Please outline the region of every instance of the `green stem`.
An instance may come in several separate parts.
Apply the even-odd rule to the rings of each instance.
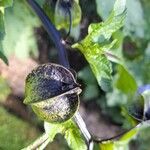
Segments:
[[[50,141],[49,137],[38,149],[39,150],[44,150],[49,143]]]
[[[73,119],[74,119],[74,120],[80,129],[85,139],[88,146],[88,150],[93,150],[93,145],[94,145],[91,135],[88,130],[84,121],[81,116],[79,112],[76,112],[76,113]]]
[[[48,136],[45,132],[44,134],[30,145],[28,147],[21,149],[24,150],[35,150],[36,149],[43,144],[48,140]],[[40,148],[40,150],[41,150],[41,149]]]

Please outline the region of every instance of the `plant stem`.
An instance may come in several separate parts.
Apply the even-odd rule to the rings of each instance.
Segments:
[[[73,119],[74,119],[74,120],[80,129],[85,139],[88,146],[88,150],[93,150],[93,141],[91,135],[88,130],[84,121],[81,116],[79,112],[76,112],[76,113]]]
[[[40,150],[44,150],[49,143],[50,141],[49,137],[42,145],[39,145],[41,146],[37,149]]]
[[[37,148],[48,140],[48,136],[45,132],[42,136],[35,141],[33,142],[35,143],[33,143],[27,147],[22,149],[23,150],[33,150],[37,149]]]
[[[100,143],[113,140],[116,140],[120,138],[125,134],[136,128],[138,126],[134,127],[130,128],[132,129],[128,129],[128,130],[121,133],[112,137],[108,138],[104,138],[102,139],[98,137],[92,137],[93,141],[97,143]]]
[[[61,37],[58,30],[55,27],[51,21],[39,5],[35,0],[27,0],[27,1],[33,9],[40,19],[42,21],[43,25],[50,37],[53,41],[58,51],[58,55],[59,61],[60,64],[67,68],[71,68],[70,67],[68,59],[66,50],[64,46],[61,41],[62,41]]]

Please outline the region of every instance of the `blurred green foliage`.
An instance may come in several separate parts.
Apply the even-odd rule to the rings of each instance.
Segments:
[[[6,80],[5,78],[4,80],[4,78],[0,76],[0,102],[4,101],[8,98],[7,97],[11,92],[11,90]]]
[[[4,22],[5,8],[12,6],[13,2],[13,0],[1,0],[0,3],[0,57],[7,65],[8,63],[8,62],[7,58],[4,53],[2,43],[3,38],[4,40],[5,31]]]
[[[102,110],[114,123],[118,123],[124,128],[130,128],[136,125],[138,122],[133,119],[125,108],[127,106],[136,98],[136,91],[139,86],[150,83],[150,15],[150,0],[126,0],[126,10],[125,7],[125,1],[118,0],[114,7],[115,0],[96,0],[90,2],[90,5],[86,9],[91,10],[96,2],[97,12],[102,21],[99,23],[93,23],[89,26],[88,33],[84,40],[83,40],[77,44],[73,45],[73,47],[79,48],[91,66],[93,74],[88,66],[84,67],[78,74],[78,76],[84,83],[85,88],[82,97],[85,100],[96,100]],[[24,1],[14,0],[14,5],[10,8],[13,4],[13,0],[0,0],[0,56],[7,64],[8,62],[6,56],[13,54],[21,58],[29,57],[32,53],[36,58],[38,53],[34,29],[40,26],[40,22]],[[28,145],[38,134],[38,132],[31,125],[9,113],[0,105],[0,149],[6,150],[10,148],[16,150]],[[101,149],[118,150],[121,142],[122,149],[129,149],[146,150],[150,147],[149,142],[149,127],[145,127],[136,134],[135,130],[132,130],[114,142],[114,141],[105,142],[100,144]],[[75,125],[71,123],[66,125],[67,131],[64,130],[64,126],[56,125],[53,130],[48,130],[52,141],[57,133],[65,133],[65,138],[67,139],[69,146],[75,149],[79,149],[78,145],[81,145],[81,149],[86,149],[82,138],[79,131]],[[52,5],[52,1],[47,0],[37,0],[54,23],[55,9],[55,4]],[[6,81],[2,78],[0,78],[0,101],[5,100],[11,91]],[[80,29],[80,25],[78,25],[76,31],[71,33],[75,35],[73,37],[78,37],[75,34],[78,34]],[[67,22],[65,25],[60,23],[59,26],[66,28]],[[80,21],[81,13],[80,11],[79,14],[78,23]],[[100,88],[101,88],[108,92],[101,91]],[[85,1],[80,1],[79,3],[85,3]],[[128,143],[132,138],[130,146]],[[90,14],[86,14],[87,18]],[[49,123],[49,129],[51,126]]]
[[[129,148],[128,144],[131,139],[131,138],[135,137],[136,134],[138,129],[136,128],[133,129],[126,133],[122,136],[117,139],[106,141],[99,144],[100,148],[100,150],[129,150]]]
[[[26,146],[34,140],[39,135],[39,131],[37,130],[33,127],[24,121],[16,117],[8,112],[3,108],[0,106],[0,140],[0,149],[3,150],[18,150]]]
[[[14,1],[14,6],[6,10],[5,15],[5,29],[6,33],[3,43],[4,52],[7,57],[13,54],[14,55],[22,59],[30,56],[30,54],[37,56],[38,52],[37,49],[37,45],[34,30],[35,27],[39,27],[40,25],[40,23],[37,17],[32,13],[30,9],[27,5],[25,1],[15,0]]]
[[[83,94],[83,98],[86,100],[90,100],[98,97],[99,95],[99,90],[96,79],[95,79],[93,74],[91,70],[90,71],[90,67],[86,66],[86,67],[82,69],[82,70],[78,72],[78,78],[82,80],[84,82],[85,86],[85,87],[82,93]]]

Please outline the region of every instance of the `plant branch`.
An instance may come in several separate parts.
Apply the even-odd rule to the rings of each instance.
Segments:
[[[49,138],[43,143],[41,143],[43,144],[39,146],[38,150],[44,150],[49,143],[50,142],[50,138]]]
[[[93,141],[91,135],[88,130],[84,121],[81,116],[79,112],[76,112],[76,113],[73,119],[74,119],[74,120],[80,129],[85,139],[88,146],[88,150],[93,150]]]
[[[35,143],[33,143],[27,147],[22,149],[23,150],[35,150],[36,149],[43,144],[48,140],[48,136],[45,132],[42,136],[35,141],[33,142]],[[47,144],[48,144],[48,143],[47,142]]]
[[[137,127],[132,127],[134,128],[128,129],[128,130],[121,133],[112,137],[108,138],[104,138],[102,139],[98,137],[92,137],[93,141],[97,143],[101,143],[105,141],[116,140],[122,136],[135,128]]]
[[[59,61],[60,64],[67,68],[71,68],[70,67],[68,59],[66,50],[64,46],[61,41],[62,41],[61,37],[58,30],[57,30],[48,17],[42,9],[35,0],[27,0],[27,1],[33,9],[40,19],[42,21],[43,25],[50,37],[53,41],[58,51],[58,55]]]

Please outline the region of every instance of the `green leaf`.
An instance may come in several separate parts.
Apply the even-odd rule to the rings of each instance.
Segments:
[[[2,15],[4,15],[2,11],[0,9],[0,40],[2,40],[4,36],[5,32],[4,25],[4,16]]]
[[[64,123],[58,124],[53,124],[45,122],[44,126],[45,128],[46,133],[49,135],[49,138],[51,142],[53,141],[55,136],[57,136],[55,135],[59,133],[63,135],[64,135],[64,136],[67,141],[67,142],[71,149],[76,150],[86,150],[87,148],[87,147],[79,129],[76,125],[72,120],[70,120]]]
[[[4,16],[5,8],[11,6],[12,6],[13,2],[13,0],[0,0],[0,57],[8,66],[8,61],[6,57],[3,52],[1,40],[3,40],[5,33],[4,20]]]
[[[45,131],[49,136],[50,142],[52,142],[57,134],[59,133],[63,133],[64,129],[65,128],[61,125],[63,124],[54,124],[46,122],[44,122],[44,127]]]
[[[137,146],[139,150],[145,150],[149,149],[150,145],[149,138],[150,140],[150,126],[147,127],[142,129],[138,134],[137,138],[132,140],[131,143],[131,145],[133,140],[134,143],[132,144],[136,144],[136,148]]]
[[[29,124],[24,121],[18,117],[15,116],[7,112],[8,111],[1,107],[0,108],[0,143],[0,149],[3,150],[18,150],[26,146],[31,142],[38,136],[39,136],[39,132],[36,128]]]
[[[83,91],[83,99],[88,100],[90,100],[98,97],[99,91],[99,89],[96,81],[93,74],[90,69],[90,67],[86,66],[88,67],[84,67],[81,71],[78,72],[78,78],[82,80],[83,80],[83,81],[85,84],[85,89]]]
[[[76,150],[86,150],[87,148],[87,147],[84,140],[81,138],[81,135],[79,130],[74,124],[70,129],[65,132],[65,138],[67,141],[67,142],[71,149]]]
[[[106,21],[104,22],[99,23],[91,24],[88,29],[88,34],[85,38],[85,39],[80,42],[73,45],[72,47],[74,48],[78,48],[82,52],[89,63],[96,77],[99,84],[103,90],[108,90],[110,86],[112,69],[111,67],[111,63],[109,61],[106,56],[105,51],[109,51],[114,45],[116,42],[116,40],[111,41],[110,38],[111,38],[113,33],[120,29],[123,25],[124,20],[126,15],[125,10],[125,0],[117,0],[114,6],[114,8],[112,12]]]
[[[128,10],[127,17],[125,25],[125,34],[127,35],[131,35],[135,37],[144,38],[145,34],[144,36],[145,32],[145,23],[144,14],[141,2],[139,1],[141,0],[131,0],[133,1],[128,0],[127,3],[127,8]],[[134,10],[135,10],[136,8],[137,12],[136,14]]]
[[[129,148],[129,142],[134,139],[137,138],[138,138],[138,136],[143,130],[144,129],[148,127],[149,125],[147,123],[144,123],[140,124],[134,128],[127,132],[121,136],[115,139],[114,137],[114,139],[109,141],[105,141],[101,143],[99,143],[100,149],[101,150],[128,150]]]
[[[135,128],[133,129],[128,132],[117,138],[112,139],[114,140],[105,141],[99,144],[100,148],[100,150],[129,150],[129,148],[128,143],[136,136],[138,132],[138,128]]]
[[[46,0],[36,0],[40,6],[44,5],[44,4]]]
[[[106,95],[107,99],[107,105],[111,107],[116,106],[127,105],[128,102],[133,100],[135,94],[137,90],[137,85],[136,81],[132,75],[127,68],[128,67],[124,67],[125,65],[124,63],[124,66],[120,64],[119,64],[115,67],[117,67],[116,74],[115,76],[114,74],[113,84],[112,82],[113,89],[112,91],[107,93]]]
[[[45,1],[42,7],[43,7],[43,9],[47,16],[49,17],[53,24],[55,24],[54,17],[55,9],[55,5],[53,1]]]
[[[148,22],[149,20],[150,4],[148,0],[127,0],[127,4],[126,2],[127,8],[127,17],[125,23],[125,27],[124,34],[127,35],[131,36],[133,38],[146,38],[145,34],[146,35],[148,35],[147,32],[147,30],[149,34],[148,28],[147,28],[149,23]],[[115,1],[113,0],[104,0],[106,1],[100,0],[96,0],[97,6],[97,11],[100,16],[105,20],[108,16],[111,9],[112,8]],[[136,9],[136,14],[135,12]]]
[[[140,0],[142,1],[142,5],[144,10],[143,9],[144,13],[144,18],[146,22],[146,31],[144,36],[147,36],[144,38],[149,39],[150,39],[150,32],[149,28],[150,24],[150,16],[149,18],[150,10],[150,1],[148,0]]]
[[[114,2],[115,4],[115,0],[104,0],[106,1],[102,0],[96,0],[97,12],[99,15],[99,17],[100,15],[103,20],[106,20],[110,13],[113,8]]]
[[[11,92],[11,90],[8,84],[5,79],[0,76],[0,102],[3,101],[5,101],[7,97]]]
[[[113,91],[112,92],[108,92],[106,95],[107,101],[107,105],[110,107],[118,106],[119,105],[120,106],[127,103],[127,97],[128,99],[127,95],[123,94],[120,90],[116,89],[116,87],[113,87]]]
[[[128,69],[125,69],[122,65],[118,65],[118,73],[116,79],[115,86],[124,93],[127,94],[134,95],[137,89],[137,85],[135,80],[131,74],[126,70]]]
[[[129,142],[134,139],[138,138],[138,137],[143,131],[144,130],[148,128],[149,126],[150,128],[150,122],[148,121],[144,121],[146,122],[143,122],[139,124],[134,128],[130,130],[121,136],[120,137],[119,139],[115,139],[110,142],[113,143],[113,149],[107,149],[110,150],[118,150],[122,149],[120,150],[125,150],[129,149]],[[107,144],[106,142],[105,144]]]
[[[37,56],[37,45],[35,36],[34,32],[34,28],[40,26],[40,23],[36,16],[31,12],[27,6],[25,1],[15,0],[14,0],[14,4],[12,8],[10,8],[6,9],[5,14],[5,26],[6,34],[5,38],[3,42],[3,46],[6,56],[15,55],[22,59],[22,58],[26,58],[30,56],[31,53]]]
[[[0,40],[0,57],[5,63],[6,64],[8,65],[8,60],[6,56],[4,55],[2,45]]]
[[[150,70],[150,43],[149,43],[146,49],[144,54],[142,55],[140,59],[137,59],[133,61],[126,61],[126,64],[132,73],[135,79],[139,86],[142,85],[149,83],[150,83],[150,72],[149,74]]]
[[[5,8],[8,7],[12,6],[13,2],[13,0],[1,0],[0,3],[0,40],[3,39],[5,33],[4,22],[4,16]]]
[[[13,2],[13,0],[0,0],[0,7],[7,7],[12,6]]]
[[[3,52],[2,41],[1,40],[3,40],[5,34],[4,21],[4,8],[3,6],[0,10],[0,58],[8,65],[8,61],[6,57]]]
[[[4,7],[1,7],[0,5],[0,57],[7,65],[8,63],[7,59],[3,52],[1,40],[3,40],[5,32],[4,25]]]
[[[100,150],[114,150],[113,147],[113,142],[109,142],[111,141],[107,142],[104,142],[100,144],[99,143]]]

